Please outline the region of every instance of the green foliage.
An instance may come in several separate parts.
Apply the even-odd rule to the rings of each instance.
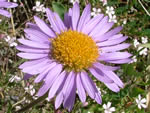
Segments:
[[[100,0],[88,0],[92,4],[92,8],[96,7],[97,8],[101,8],[102,12],[106,15],[106,6],[113,6],[115,9],[115,13],[117,17],[117,23],[114,25],[116,26],[120,25],[123,26],[122,34],[129,36],[127,42],[131,44],[130,48],[128,50],[132,55],[137,57],[137,62],[130,64],[122,64],[120,68],[124,71],[119,76],[125,85],[120,92],[116,93],[111,91],[102,83],[98,81],[93,77],[92,78],[100,89],[102,96],[103,101],[101,106],[95,102],[88,96],[86,100],[88,103],[87,107],[83,105],[80,101],[78,96],[76,96],[76,101],[72,113],[103,113],[104,109],[102,105],[110,101],[116,109],[116,113],[123,113],[121,112],[130,113],[149,113],[150,111],[146,111],[145,109],[139,109],[136,104],[135,100],[140,93],[143,99],[149,91],[150,81],[150,53],[146,56],[141,56],[137,50],[133,45],[134,39],[138,39],[141,44],[141,37],[147,36],[149,41],[150,35],[150,15],[149,17],[143,8],[139,3],[138,0],[108,0],[108,5],[104,6]],[[25,61],[25,60],[17,57],[16,55],[18,51],[13,47],[9,47],[9,44],[2,38],[0,38],[0,112],[12,113],[16,111],[16,106],[24,107],[28,104],[25,100],[30,100],[31,102],[35,102],[31,95],[25,91],[25,87],[29,84],[33,84],[36,91],[37,92],[40,87],[42,83],[34,84],[34,77],[26,81],[22,80],[22,81],[18,83],[14,82],[10,83],[9,80],[12,75],[16,75],[23,78],[23,73],[17,67]],[[26,26],[26,22],[34,22],[33,17],[35,14],[41,18],[46,20],[44,13],[34,12],[33,13],[32,8],[35,4],[35,1],[30,0],[33,2],[27,1],[22,1],[23,6],[19,6],[17,9],[13,9],[14,22],[16,34],[17,38],[20,38],[25,33],[23,31]],[[43,0],[40,1],[46,6],[52,8],[54,12],[58,13],[62,20],[65,14],[72,5],[68,0],[51,0],[49,1]],[[54,99],[48,103],[46,100],[33,106],[32,109],[28,109],[26,113],[57,113],[54,109]],[[12,24],[10,19],[6,19],[5,17],[2,17],[2,21],[0,24],[0,34],[14,36],[12,28]],[[143,4],[150,14],[150,0],[140,0]],[[85,6],[87,0],[80,1],[80,9],[83,10]],[[64,113],[68,113],[68,111],[62,106],[58,109]],[[150,43],[138,45],[144,47],[145,47],[150,49]],[[16,96],[19,98],[15,100],[12,99],[12,96]],[[124,19],[126,19],[128,23],[123,24]],[[23,102],[24,96],[26,98]],[[21,17],[18,15],[23,15]],[[119,71],[114,72],[118,73]]]
[[[66,9],[63,4],[62,4],[58,2],[52,2],[52,7],[55,13],[56,11],[63,20],[64,15],[66,11]]]

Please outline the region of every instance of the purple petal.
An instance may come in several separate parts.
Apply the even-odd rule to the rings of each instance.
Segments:
[[[34,16],[34,19],[39,28],[45,33],[49,36],[52,37],[56,37],[55,33],[54,33],[48,25],[42,20],[36,16]]]
[[[115,60],[119,60],[128,58],[132,56],[130,53],[126,52],[113,52],[111,53],[101,53],[100,57],[99,58],[100,61]]]
[[[45,41],[51,42],[48,40],[51,38],[40,30],[29,28],[28,28],[24,30],[25,34],[26,32],[28,36],[31,36],[26,38],[30,38],[28,39],[32,40],[40,42],[38,41],[42,42],[46,42]],[[37,38],[37,39],[36,40],[36,38]]]
[[[94,36],[94,39],[101,41],[104,41],[108,39],[114,35],[118,33],[122,30],[122,27],[117,27],[108,32],[102,35],[98,35]]]
[[[40,28],[35,24],[30,22],[27,22],[26,25],[28,27],[31,29],[34,29],[42,32]]]
[[[112,22],[111,23],[104,23],[103,25],[101,25],[103,27],[99,30],[100,31],[94,34],[93,36],[97,35],[99,36],[105,34],[107,31],[109,31],[112,27],[115,24]],[[105,25],[106,24],[106,25]]]
[[[89,34],[101,20],[102,19],[104,15],[102,14],[100,14],[98,15],[93,18],[83,26],[83,29],[81,31],[86,34]]]
[[[26,67],[33,66],[37,64],[46,60],[47,59],[49,58],[42,58],[44,59],[33,60],[24,62],[24,63],[19,66],[20,69],[22,69]]]
[[[25,34],[25,37],[30,40],[36,42],[47,44],[50,44],[50,39],[49,41],[50,37],[49,39],[47,38],[42,37],[42,38],[36,35],[29,33],[31,34]]]
[[[127,36],[123,37],[122,37],[119,35],[121,38],[118,38],[109,40],[95,44],[100,47],[107,46],[115,45],[125,41],[128,37]]]
[[[72,10],[72,24],[73,30],[77,30],[77,26],[80,14],[80,11],[79,4],[76,2],[73,7]]]
[[[99,104],[103,103],[102,102],[102,101],[100,93],[96,93],[95,96],[95,101]]]
[[[65,80],[66,76],[66,71],[63,71],[58,77],[55,81],[51,88],[49,92],[48,97],[50,99],[54,97],[57,91],[62,84]]]
[[[57,21],[58,25],[59,28],[61,32],[66,30],[66,28],[63,22],[57,13],[54,12],[54,15]]]
[[[54,81],[55,81],[57,77],[60,73],[62,70],[62,66],[59,64],[56,66],[52,69],[51,69],[45,79],[45,81],[43,85],[39,90],[37,95],[39,96],[43,96],[49,89],[52,85]]]
[[[57,65],[54,61],[53,63],[52,63],[48,65],[47,64],[47,69],[46,69],[35,78],[34,82],[37,83],[41,82],[48,74],[49,71]]]
[[[30,77],[35,76],[27,73],[26,73],[23,78],[25,80],[29,79]]]
[[[46,57],[48,57],[48,54],[41,54],[27,53],[21,53],[21,52],[17,54],[18,56],[26,59],[38,59]]]
[[[120,88],[114,83],[112,83],[108,84],[110,83],[105,83],[106,86],[111,90],[115,92],[119,92],[120,90]]]
[[[64,104],[63,102],[64,108],[67,108],[69,112],[70,111],[71,111],[72,108],[74,104],[76,92],[76,81],[75,83],[76,78],[75,77],[77,76],[73,75],[72,76],[69,86],[68,86],[66,91],[67,91],[65,95],[64,93]],[[73,78],[73,76],[74,76],[74,77]]]
[[[106,22],[108,22],[108,16],[106,16],[96,25],[98,26],[94,26],[96,27],[91,31],[92,32],[88,35],[92,37],[96,35],[97,34],[102,34],[104,33],[100,33],[104,30],[104,27],[108,27],[110,25]]]
[[[96,88],[96,87],[91,79],[87,74],[86,72],[81,72],[81,78],[83,85],[89,96],[93,99],[95,98],[95,94],[97,89]]]
[[[120,87],[123,88],[124,86],[123,82],[120,80],[120,79],[114,72],[110,71],[101,70],[102,72],[106,74],[109,78],[113,80],[115,83],[116,84]]]
[[[42,43],[28,40],[22,39],[18,39],[19,42],[24,45],[35,48],[40,48],[49,49],[49,44]]]
[[[63,93],[61,91],[57,96],[55,102],[55,109],[58,109],[61,104],[62,104],[64,97],[63,98]]]
[[[103,72],[96,68],[90,68],[89,70],[93,76],[99,80],[100,81],[104,83],[113,83],[113,80],[112,80],[106,76]]]
[[[8,11],[1,9],[0,10],[0,14],[9,18],[11,17],[11,15]]]
[[[110,71],[114,71],[120,68],[121,67],[117,67],[107,66],[103,64],[99,63],[95,63],[94,66],[101,69],[102,70]]]
[[[72,90],[68,88],[72,88],[75,81],[74,82],[75,78],[75,73],[74,72],[70,72],[69,75],[66,76],[68,76],[64,85],[63,89],[63,93],[65,97],[65,99],[66,99],[70,92],[68,92],[68,91]]]
[[[117,64],[121,64],[128,63],[132,61],[131,59],[123,59],[121,60],[111,60],[105,61],[105,62]]]
[[[72,14],[72,10],[73,9],[69,8],[69,12],[67,13],[65,13],[64,18],[64,22],[65,26],[69,29],[71,26],[72,28],[71,18]]]
[[[56,20],[56,18],[53,12],[48,8],[46,8],[46,12],[48,19],[51,24],[53,29],[54,29],[54,31],[60,34],[61,32],[61,30],[57,21],[59,20]]]
[[[23,68],[22,72],[23,71],[25,73],[33,74],[37,74],[44,70],[46,67],[47,69],[47,64],[51,64],[51,61],[49,59],[45,59],[45,60],[35,65],[30,66]]]
[[[105,52],[103,53],[108,52],[113,52],[122,50],[127,48],[131,45],[130,44],[124,43],[123,44],[119,44],[114,46],[104,47],[101,48],[102,52]]]
[[[9,2],[0,1],[0,7],[5,8],[13,8],[19,6],[15,3]]]
[[[86,94],[84,89],[83,84],[80,77],[80,74],[75,75],[77,76],[76,81],[77,88],[79,97],[82,103],[84,103],[86,100]]]
[[[28,47],[23,45],[20,45],[16,47],[16,49],[22,51],[22,52],[33,53],[39,53],[48,54],[50,50],[48,49],[40,49]]]
[[[91,17],[90,13],[91,15],[91,5],[90,4],[86,5],[86,6],[83,11],[79,21],[77,31],[79,31],[80,32],[84,25],[90,20],[90,15]]]

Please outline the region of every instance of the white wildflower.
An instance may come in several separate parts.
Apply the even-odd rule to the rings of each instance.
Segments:
[[[29,93],[32,97],[35,93],[35,88],[34,90],[33,85],[28,86],[30,87],[26,87],[24,88],[27,93]]]
[[[14,82],[18,83],[17,82],[21,81],[21,78],[17,76],[15,76],[13,75],[9,80],[10,83]]]
[[[114,9],[111,5],[110,8],[108,5],[106,8],[106,13],[109,15],[114,15],[115,13]]]
[[[126,24],[127,23],[127,19],[124,19],[123,22],[123,24]]]
[[[130,59],[132,59],[130,63],[129,61],[129,65],[131,63],[137,62],[137,58],[138,57],[134,56]]]
[[[144,44],[148,42],[148,38],[146,37],[141,37],[142,43]]]
[[[99,8],[92,8],[91,16],[95,17],[96,16],[101,12],[101,9]]]
[[[107,0],[101,0],[99,1],[103,2],[103,6],[107,5]]]
[[[146,101],[146,98],[144,98],[142,99],[140,94],[139,93],[137,100],[136,98],[136,102],[137,104],[139,109],[143,108],[147,108],[146,103],[145,105]]]
[[[134,40],[133,44],[135,48],[140,44],[137,39],[134,39]]]
[[[115,107],[111,107],[111,102],[108,102],[106,106],[106,104],[103,105],[104,110],[105,108],[104,113],[111,113],[115,111]]]
[[[21,106],[17,106],[15,107],[16,111],[21,109]]]
[[[17,0],[13,0],[13,2],[17,2]]]
[[[69,0],[70,3],[75,4],[76,2],[79,3],[79,0]]]
[[[139,54],[140,55],[145,55],[145,57],[148,53],[148,49],[146,48],[142,49],[144,48],[140,46],[140,48],[139,46],[137,50],[140,51]]]
[[[18,44],[14,41],[16,41],[16,37],[12,37],[8,36],[4,38],[7,43],[8,43],[10,47],[17,46]]]
[[[32,9],[38,12],[46,12],[46,7],[45,9],[44,4],[41,4],[40,1],[36,1],[36,7],[35,5]]]
[[[109,15],[109,22],[112,22],[117,23],[116,15]]]

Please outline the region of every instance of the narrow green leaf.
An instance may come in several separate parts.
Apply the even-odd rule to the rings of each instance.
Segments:
[[[58,2],[52,2],[52,7],[55,13],[56,11],[61,18],[62,20],[64,18],[64,14],[66,11],[66,10],[63,4],[62,4]]]
[[[148,44],[141,44],[140,46],[148,48],[150,48],[150,43],[146,43]]]

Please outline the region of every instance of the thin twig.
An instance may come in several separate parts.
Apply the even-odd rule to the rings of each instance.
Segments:
[[[15,112],[16,113],[21,113],[29,109],[35,105],[39,104],[41,101],[44,101],[48,94],[47,92],[46,94],[40,97],[29,104],[21,109]]]
[[[12,105],[13,108],[24,101],[25,99],[23,97],[23,99],[19,101]]]
[[[11,15],[11,21],[13,32],[14,37],[16,34],[14,22],[12,12],[11,8],[10,7],[9,11]],[[7,1],[10,2],[10,0]]]
[[[20,4],[22,4],[22,6],[28,19],[29,21],[29,18],[26,8],[25,9],[24,5],[21,0],[19,0]]]
[[[140,0],[138,0],[138,1],[144,10],[147,14],[149,17],[150,15],[150,14],[144,6]]]

